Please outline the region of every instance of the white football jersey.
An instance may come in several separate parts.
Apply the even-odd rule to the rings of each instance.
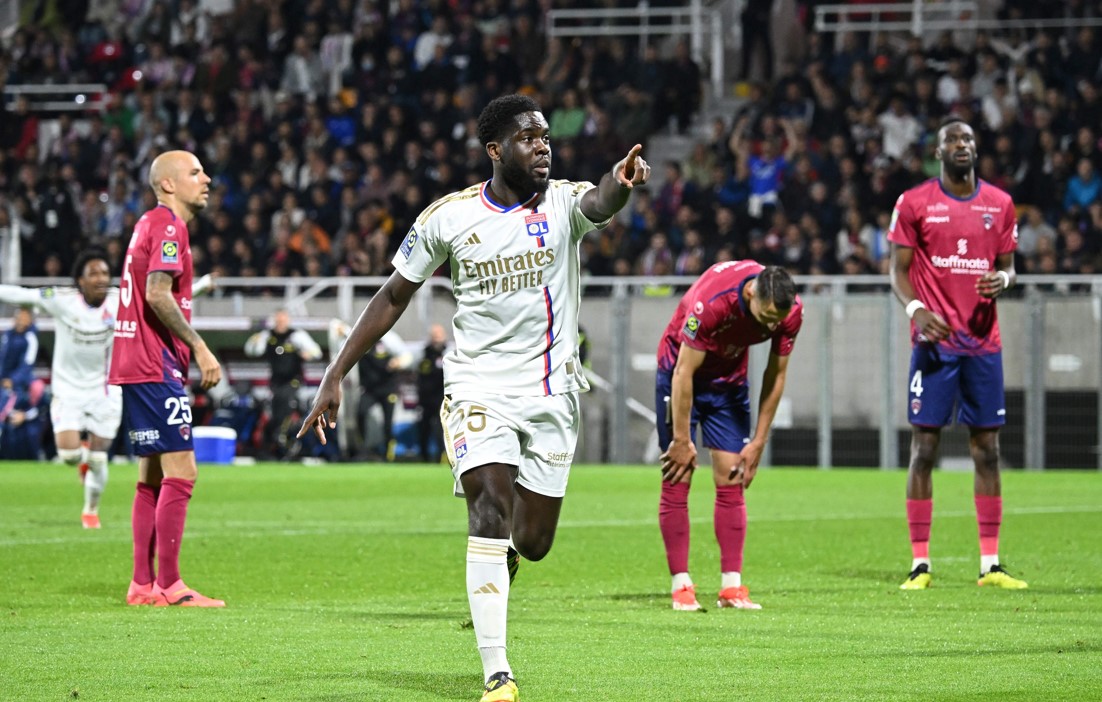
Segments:
[[[474,390],[512,396],[553,395],[589,389],[578,355],[578,319],[581,295],[579,245],[585,233],[608,224],[591,222],[580,210],[581,195],[594,187],[593,183],[552,180],[545,194],[507,208],[493,201],[488,181],[451,194],[433,203],[421,213],[392,261],[397,272],[412,282],[421,283],[449,259],[457,310],[453,319],[454,349],[443,359],[446,391]]]
[[[54,396],[72,399],[94,393],[105,396],[109,393],[107,374],[110,361],[119,299],[119,289],[110,288],[103,303],[98,308],[88,305],[81,293],[75,288],[48,288],[33,289],[10,285],[0,285],[0,301],[16,305],[31,306],[54,317],[56,323],[51,375],[51,389]]]

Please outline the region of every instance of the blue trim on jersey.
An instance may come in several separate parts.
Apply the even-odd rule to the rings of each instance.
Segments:
[[[548,320],[548,325],[546,334],[547,346],[544,354],[545,374],[543,381],[544,390],[546,395],[551,395],[551,390],[549,382],[549,377],[551,373],[551,350],[554,340],[553,323],[554,325],[554,317],[551,294],[549,288],[544,286],[544,294]]]
[[[480,190],[484,203],[492,209],[496,209],[499,213],[507,213],[528,207],[532,202],[539,199],[540,193],[534,193],[526,200],[510,206],[503,205],[495,201],[491,196],[492,191],[490,187],[492,179],[483,183]]]
[[[758,277],[757,273],[742,280],[737,288],[726,289],[712,296],[708,301],[710,303],[716,299],[733,291],[737,290],[739,306],[742,311],[745,315],[749,315],[749,309],[743,297],[743,289],[748,282]]]
[[[177,219],[176,215],[172,209],[162,203],[158,203],[157,207],[166,209],[172,217],[173,221]]]
[[[936,180],[941,191],[945,196],[955,201],[962,202],[967,202],[972,200],[979,196],[983,181],[977,178],[976,184],[976,188],[973,194],[965,198],[961,198],[954,195],[946,190],[940,178],[935,179]]]

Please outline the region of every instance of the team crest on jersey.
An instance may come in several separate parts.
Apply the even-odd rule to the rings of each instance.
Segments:
[[[400,251],[407,260],[411,256],[412,251],[418,240],[418,232],[413,228],[411,228],[400,247]]]
[[[176,229],[174,225],[170,224],[165,226],[165,235],[171,237],[176,235]]]
[[[467,455],[467,443],[464,435],[461,435],[454,440],[454,453],[457,461],[463,458]]]
[[[525,217],[525,226],[527,234],[536,238],[537,247],[541,247],[545,246],[545,241],[544,237],[549,233],[549,227],[546,213],[535,213]]]
[[[161,262],[167,264],[175,264],[179,262],[179,247],[177,242],[164,240],[161,245]]]
[[[704,305],[702,301],[697,301],[694,306],[694,313],[698,315],[702,313],[704,308]]]
[[[982,215],[985,230],[989,230],[993,227],[994,221],[994,215],[987,213]]]
[[[695,340],[700,324],[699,318],[691,314],[686,320],[683,332],[687,338]]]

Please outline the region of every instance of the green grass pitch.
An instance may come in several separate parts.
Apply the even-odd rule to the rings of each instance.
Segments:
[[[897,590],[910,564],[901,472],[764,470],[748,494],[750,521],[744,578],[763,611],[672,612],[667,601],[669,583],[656,521],[658,473],[654,468],[575,467],[555,547],[544,563],[523,563],[510,602],[510,654],[525,702],[797,700],[1101,700],[1102,681],[1102,475],[1094,473],[1005,474],[1002,558],[1010,570],[1032,584],[1026,592],[977,588],[978,555],[970,473],[935,475],[934,588],[923,593]],[[0,700],[387,701],[478,700],[481,679],[464,589],[465,511],[443,466],[202,467],[189,518],[181,565],[188,584],[228,602],[226,610],[127,608],[122,603],[131,568],[129,514],[136,468],[114,465],[98,533],[79,529],[81,490],[72,471],[56,465],[0,463]],[[704,604],[711,604],[718,584],[718,555],[711,529],[712,487],[701,479],[693,494],[692,570]]]

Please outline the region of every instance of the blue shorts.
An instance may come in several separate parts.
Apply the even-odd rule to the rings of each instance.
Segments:
[[[749,441],[750,419],[750,407],[748,387],[744,385],[733,385],[721,390],[694,388],[693,405],[690,420],[690,432],[695,441],[696,431],[699,423],[704,447],[738,454]],[[665,452],[672,440],[672,415],[670,407],[671,389],[671,374],[659,371],[656,377],[656,421],[660,451]]]
[[[167,382],[130,384],[122,386],[124,402],[124,418],[135,455],[142,456],[193,450],[191,426],[192,416],[189,399],[181,382],[175,379]]]
[[[1006,421],[1003,370],[1001,352],[976,356],[957,356],[941,354],[935,347],[928,344],[920,344],[913,347],[908,384],[908,418],[912,425],[927,427],[942,427],[950,424],[954,403],[958,407],[956,421],[966,426],[977,428],[991,428],[1003,426]]]

